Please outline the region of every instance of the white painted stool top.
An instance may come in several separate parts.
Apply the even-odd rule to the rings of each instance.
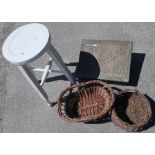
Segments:
[[[31,62],[38,58],[44,53],[49,41],[50,35],[48,30],[44,25],[36,23],[31,23],[33,24],[28,24],[20,27],[11,33],[5,41],[3,45],[2,50],[3,55],[7,60],[13,64],[19,65],[23,65]]]

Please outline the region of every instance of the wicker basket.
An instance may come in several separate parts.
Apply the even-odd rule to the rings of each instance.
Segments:
[[[111,115],[112,120],[116,125],[129,132],[132,132],[141,131],[144,127],[149,121],[152,115],[151,106],[149,102],[145,96],[140,93],[136,90],[124,90],[117,94],[116,100],[114,107],[112,111],[112,117]]]
[[[114,101],[114,95],[110,86],[102,81],[98,80],[95,80],[87,82],[73,85],[72,85],[63,91],[60,96],[57,102],[58,104],[58,112],[60,116],[60,117],[69,122],[86,122],[98,119],[99,118],[108,113],[112,106]]]

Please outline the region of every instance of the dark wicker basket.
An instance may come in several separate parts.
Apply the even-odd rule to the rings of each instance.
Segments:
[[[57,102],[58,104],[58,112],[60,116],[60,117],[69,122],[86,122],[98,119],[99,118],[108,113],[112,106],[114,101],[114,95],[110,86],[102,81],[98,80],[95,80],[87,82],[73,85],[72,85],[63,91],[60,96]]]
[[[145,96],[140,93],[136,90],[125,90],[117,94],[116,100],[114,107],[112,111],[112,117],[111,115],[112,120],[116,125],[129,132],[132,132],[141,131],[144,127],[149,121],[152,115],[151,106],[149,102]]]

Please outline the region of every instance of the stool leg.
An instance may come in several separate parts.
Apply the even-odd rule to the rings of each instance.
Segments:
[[[18,68],[20,71],[30,84],[37,92],[41,98],[45,101],[49,103],[47,94],[45,92],[42,87],[41,87],[39,83],[36,79],[34,75],[33,75],[31,71],[27,65],[22,65],[24,66],[18,66]]]
[[[56,64],[60,69],[66,77],[71,83],[75,83],[75,78],[71,73],[67,67],[62,60],[61,56],[59,55],[55,48],[51,45],[50,46],[50,47],[48,51],[47,51],[50,57],[53,58],[53,59]]]
[[[46,65],[45,69],[44,70],[40,84],[40,86],[44,86],[43,85],[47,78],[49,73],[49,69],[51,69],[52,61],[52,59],[50,58]]]

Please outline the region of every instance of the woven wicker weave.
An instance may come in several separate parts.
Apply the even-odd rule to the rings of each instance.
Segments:
[[[116,125],[129,132],[132,132],[141,131],[144,127],[149,121],[152,115],[151,106],[149,102],[145,96],[140,93],[136,90],[125,90],[117,94],[116,102],[112,111],[112,117],[111,115],[112,120]]]
[[[79,84],[76,84],[69,87],[62,92],[57,102],[58,104],[58,112],[60,116],[61,117],[65,120],[71,122],[86,122],[98,119],[99,118],[108,113],[112,106],[114,101],[114,95],[110,86],[102,81],[98,80],[94,80],[92,81],[91,81]]]

